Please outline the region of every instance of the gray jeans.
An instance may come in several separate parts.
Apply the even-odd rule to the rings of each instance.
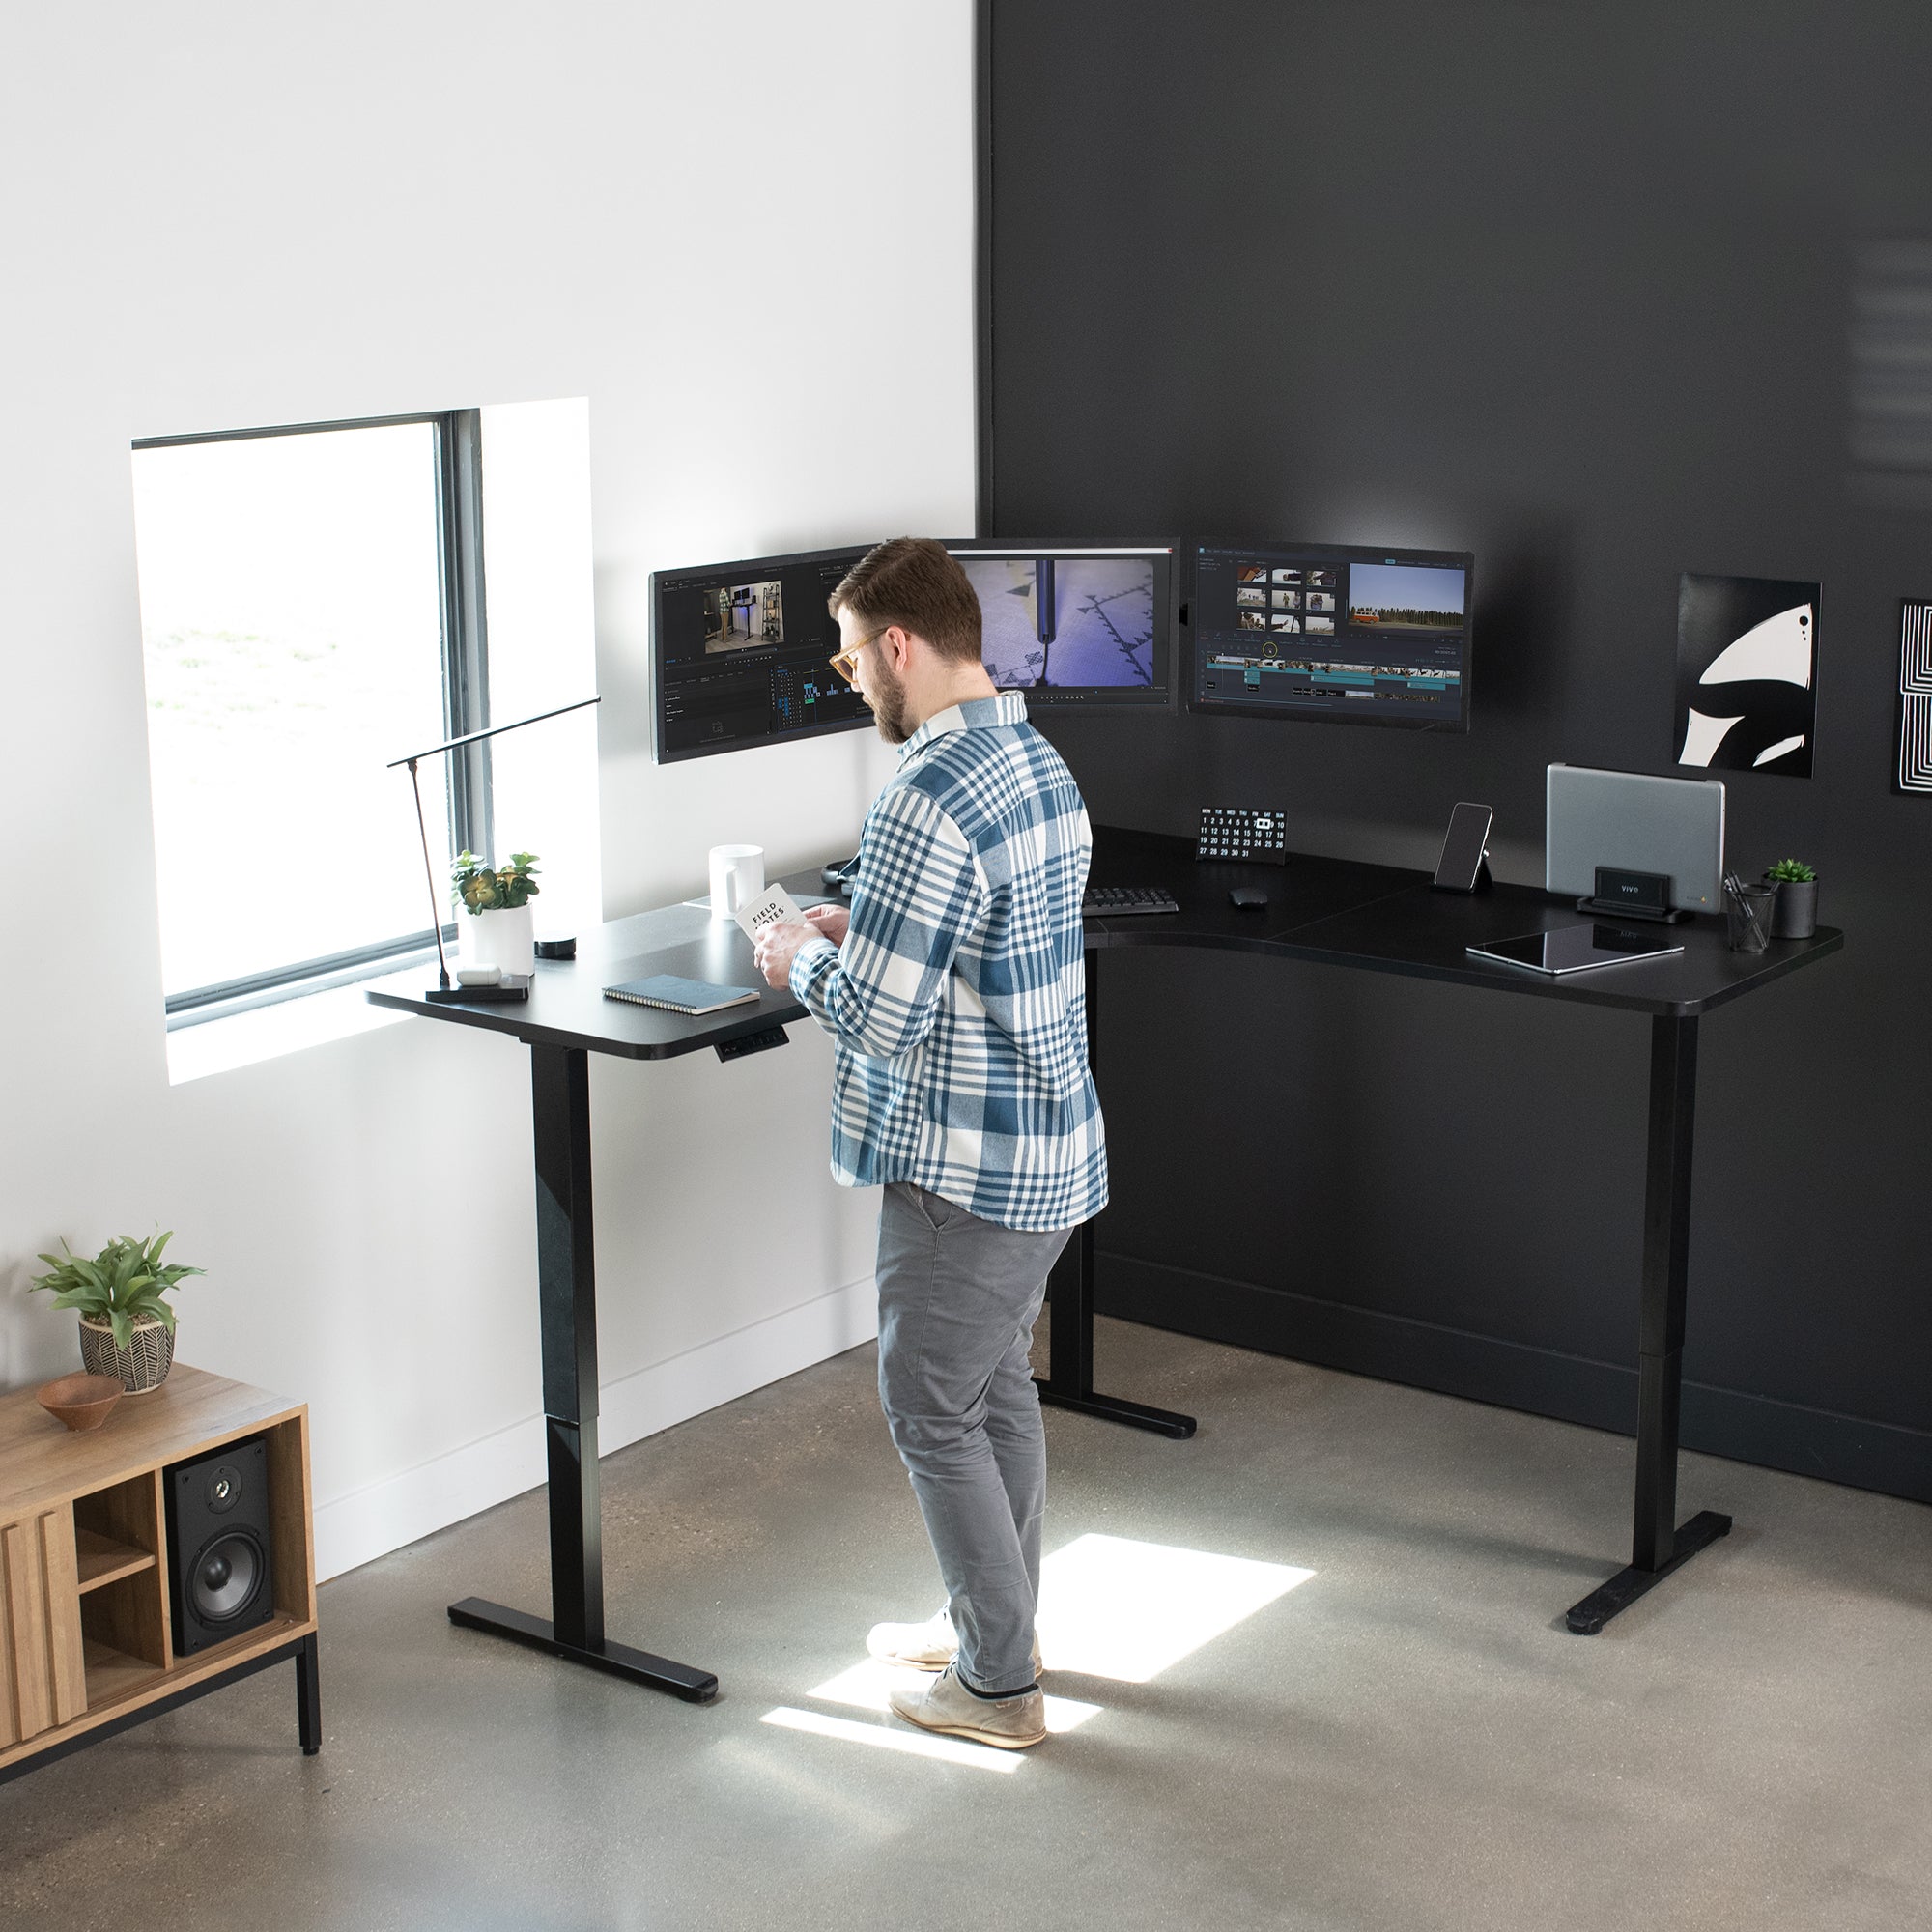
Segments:
[[[878,1255],[880,1401],[895,1446],[905,1463],[948,1593],[964,1680],[981,1690],[1004,1691],[1033,1683],[1032,1650],[1045,1484],[1044,1432],[1029,1365],[1030,1335],[1042,1304],[1046,1277],[1071,1231],[1023,1232],[998,1225],[908,1182],[884,1187]]]

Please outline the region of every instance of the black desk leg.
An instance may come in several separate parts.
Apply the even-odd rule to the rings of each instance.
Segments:
[[[585,1050],[531,1044],[541,1346],[547,1444],[553,1620],[547,1620],[470,1597],[449,1606],[448,1616],[457,1625],[496,1634],[563,1658],[699,1703],[717,1695],[717,1677],[605,1638],[597,1427],[598,1396],[587,1057]]]
[[[1632,1564],[1570,1609],[1566,1620],[1572,1633],[1595,1635],[1613,1617],[1733,1526],[1729,1515],[1703,1511],[1679,1527],[1675,1520],[1683,1343],[1685,1330],[1697,1044],[1697,1019],[1658,1016],[1653,1021],[1639,1344],[1639,1406]]]
[[[1040,1402],[1180,1439],[1193,1436],[1197,1427],[1194,1417],[1095,1393],[1093,1384],[1093,1341],[1094,1257],[1094,1226],[1091,1220],[1077,1227],[1049,1276],[1049,1376],[1036,1380]],[[1097,1044],[1097,954],[1090,950],[1086,954],[1086,989],[1090,1064],[1094,1061]]]
[[[321,1708],[319,1683],[319,1648],[317,1635],[312,1632],[298,1645],[295,1655],[299,1749],[306,1755],[318,1754],[322,1742]]]

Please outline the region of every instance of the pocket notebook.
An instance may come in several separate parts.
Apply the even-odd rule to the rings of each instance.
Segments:
[[[757,900],[738,910],[734,917],[747,937],[755,942],[766,927],[778,923],[809,923],[799,906],[781,886],[774,885]]]
[[[655,975],[603,987],[604,996],[693,1016],[702,1015],[741,1004],[756,1002],[761,997],[757,989],[700,981],[670,975]]]

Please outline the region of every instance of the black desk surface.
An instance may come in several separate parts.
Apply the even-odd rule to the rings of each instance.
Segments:
[[[1093,883],[1165,887],[1179,900],[1180,913],[1087,922],[1089,945],[1098,948],[1195,946],[1240,950],[1667,1016],[1693,1017],[1842,948],[1843,932],[1823,926],[1812,940],[1775,941],[1764,953],[1730,952],[1722,918],[1705,914],[1677,926],[1638,926],[1684,945],[1684,953],[1652,962],[1610,967],[1561,980],[1467,957],[1465,947],[1580,922],[1574,902],[1526,887],[1497,885],[1469,895],[1435,892],[1419,871],[1293,854],[1286,867],[1196,861],[1191,838],[1100,827],[1096,830]],[[1258,886],[1269,895],[1265,908],[1241,911],[1228,901],[1236,886]]]
[[[1286,867],[1196,861],[1190,838],[1097,827],[1093,883],[1166,887],[1180,904],[1180,913],[1086,922],[1090,948],[1196,947],[1302,959],[1661,1015],[1693,1017],[1842,948],[1843,932],[1823,926],[1812,940],[1775,942],[1761,954],[1729,951],[1722,919],[1710,915],[1657,931],[1684,944],[1682,955],[1561,979],[1469,959],[1464,947],[1578,922],[1574,903],[1526,887],[1497,885],[1470,896],[1435,892],[1423,872],[1292,853]],[[641,1059],[670,1058],[809,1017],[798,1000],[764,987],[748,941],[732,922],[714,923],[702,905],[678,905],[611,923],[581,937],[575,962],[539,962],[527,1004],[435,1005],[422,998],[435,968],[419,968],[374,982],[366,996],[376,1004],[545,1043]],[[696,1018],[604,998],[602,986],[656,972],[761,989],[760,1002]],[[1269,895],[1264,908],[1238,910],[1228,897],[1236,886],[1258,886]],[[781,881],[801,900],[821,892],[815,870]]]
[[[770,990],[754,968],[752,945],[733,921],[714,923],[703,906],[678,905],[612,922],[580,936],[576,961],[538,961],[528,1002],[471,1005],[431,1004],[422,995],[437,980],[434,963],[375,981],[366,995],[375,1004],[512,1036],[528,1043],[574,1048],[645,1060],[671,1058],[808,1017],[806,1009],[788,993]],[[759,989],[761,1000],[697,1018],[604,997],[602,986],[659,973]]]

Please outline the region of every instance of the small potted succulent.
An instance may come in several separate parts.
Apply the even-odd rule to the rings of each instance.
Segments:
[[[1816,927],[1817,877],[1814,867],[1797,859],[1782,859],[1768,868],[1764,878],[1777,890],[1773,912],[1772,938],[1798,939],[1813,937]]]
[[[468,916],[463,922],[462,956],[465,966],[497,967],[505,975],[528,976],[534,973],[534,914],[528,902],[541,891],[535,880],[536,855],[526,852],[513,853],[507,865],[497,869],[467,850],[458,855],[452,876],[456,898]]]
[[[172,1364],[177,1316],[164,1297],[185,1277],[206,1272],[200,1268],[162,1263],[160,1257],[172,1236],[171,1230],[143,1241],[131,1236],[115,1237],[93,1259],[74,1256],[63,1240],[63,1256],[39,1255],[51,1271],[31,1281],[30,1288],[54,1293],[55,1306],[78,1310],[81,1356],[89,1374],[118,1378],[128,1394],[146,1393],[162,1385]]]

